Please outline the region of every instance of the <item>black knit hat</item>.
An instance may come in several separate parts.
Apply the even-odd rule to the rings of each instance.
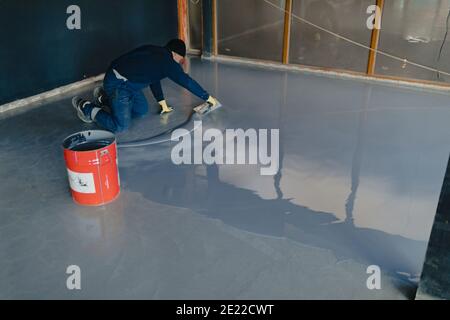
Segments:
[[[186,55],[186,46],[183,40],[179,39],[172,39],[166,44],[166,48],[178,54],[183,57],[187,56]]]

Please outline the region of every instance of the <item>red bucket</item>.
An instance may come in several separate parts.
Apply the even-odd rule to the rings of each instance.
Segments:
[[[91,206],[98,206],[106,204],[116,199],[120,192],[120,182],[118,170],[117,149],[117,145],[115,137],[111,132],[99,130],[92,130],[76,133],[66,138],[63,142],[64,154],[72,196],[74,200],[77,204]]]

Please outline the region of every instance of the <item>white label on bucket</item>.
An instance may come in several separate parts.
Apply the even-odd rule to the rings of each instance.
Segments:
[[[93,174],[91,173],[82,173],[74,172],[68,169],[67,168],[70,186],[72,190],[79,193],[83,193],[87,194],[96,193],[94,178]]]

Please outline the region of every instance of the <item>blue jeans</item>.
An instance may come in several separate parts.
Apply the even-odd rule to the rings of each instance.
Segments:
[[[105,129],[115,133],[118,132],[125,131],[129,128],[132,118],[141,117],[148,113],[148,104],[145,96],[142,91],[142,87],[124,80],[117,79],[113,71],[108,69],[103,82],[103,86],[107,96],[106,103],[111,108],[111,113],[104,110],[100,110],[95,117],[95,121],[97,124]],[[101,107],[94,104],[90,104],[94,107]]]

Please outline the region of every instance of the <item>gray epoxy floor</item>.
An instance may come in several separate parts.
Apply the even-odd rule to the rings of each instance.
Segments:
[[[280,128],[280,172],[276,177],[260,176],[258,166],[231,165],[215,166],[174,166],[170,159],[171,145],[119,150],[122,193],[117,201],[104,207],[88,208],[75,205],[70,198],[60,142],[69,134],[91,127],[78,122],[70,104],[71,95],[56,98],[23,110],[0,115],[0,298],[46,298],[231,299],[257,298],[280,299],[324,298],[339,299],[402,299],[414,297],[415,286],[420,273],[450,148],[450,99],[447,95],[361,82],[217,63],[193,59],[191,74],[225,104],[205,126],[224,128]],[[130,132],[119,136],[120,142],[144,138],[183,121],[188,109],[200,102],[169,82],[164,82],[166,96],[177,111],[165,120],[157,116],[155,103],[151,97],[152,115],[135,122]],[[82,290],[73,292],[66,289],[66,267],[73,264],[80,265],[82,274]],[[367,290],[366,267],[375,264],[382,269],[382,290]],[[89,89],[80,92],[89,97]]]

